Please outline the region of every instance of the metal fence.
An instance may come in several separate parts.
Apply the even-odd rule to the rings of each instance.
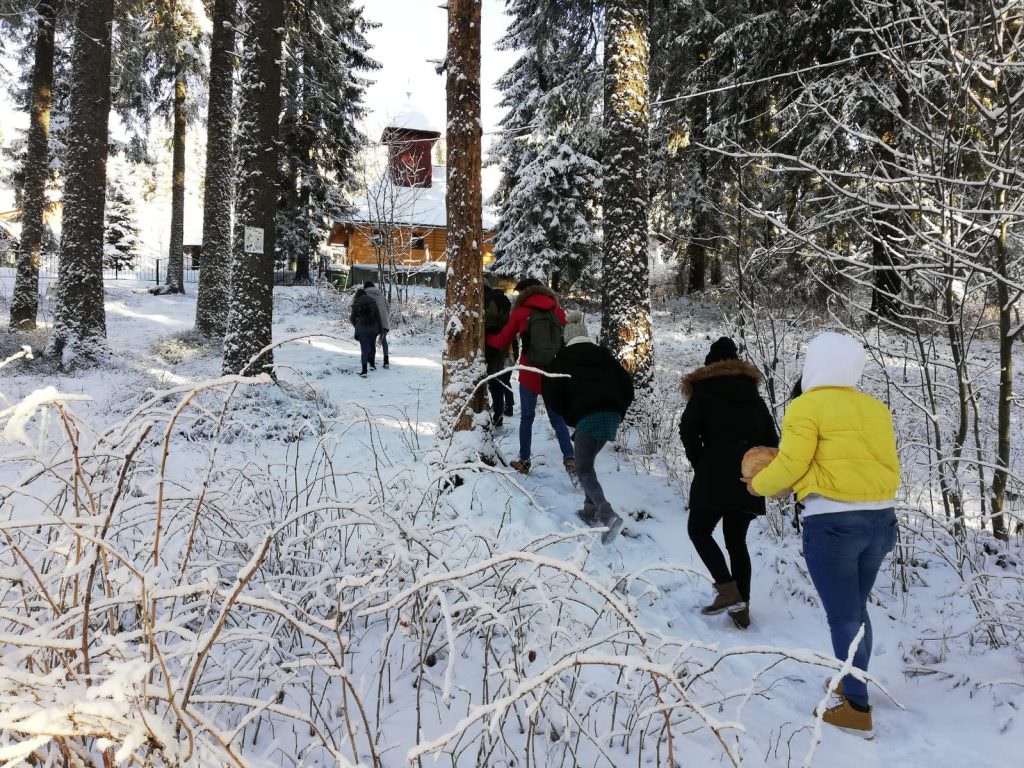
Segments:
[[[135,266],[125,269],[103,269],[104,280],[130,280],[160,284],[167,280],[167,258],[139,258]],[[48,255],[41,258],[40,269],[40,280],[56,280],[58,276],[58,260],[56,256]],[[189,284],[197,284],[199,279],[198,263],[194,263],[192,255],[184,255],[184,283]],[[16,269],[16,256],[12,251],[0,257],[0,268]]]

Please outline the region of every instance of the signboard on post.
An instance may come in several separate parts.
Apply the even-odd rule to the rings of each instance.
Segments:
[[[264,254],[264,228],[250,227],[246,226],[244,232],[244,252],[248,254]]]

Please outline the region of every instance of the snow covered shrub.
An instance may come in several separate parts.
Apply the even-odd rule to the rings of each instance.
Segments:
[[[639,604],[658,595],[657,566],[608,578],[587,568],[595,537],[588,529],[524,538],[512,520],[533,503],[514,476],[437,445],[426,450],[384,450],[378,430],[412,425],[321,413],[330,430],[301,432],[283,451],[258,453],[268,413],[246,414],[267,379],[224,378],[156,394],[118,423],[99,431],[74,415],[74,397],[46,387],[2,413],[4,466],[17,470],[0,488],[0,628],[0,748],[5,759],[90,766],[418,765],[435,755],[454,765],[664,765],[685,755],[698,763],[738,764],[752,750],[738,722],[776,683],[771,671],[783,663],[837,668],[833,658],[766,648],[721,650],[642,625]],[[771,659],[735,689],[721,672],[748,654]],[[339,440],[362,440],[368,461],[356,468],[335,464],[335,447]],[[285,390],[284,413],[299,396]],[[457,488],[444,481],[454,472],[464,480]]]

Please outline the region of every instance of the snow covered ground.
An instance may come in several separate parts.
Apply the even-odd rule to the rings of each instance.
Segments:
[[[799,538],[780,506],[751,529],[754,569],[751,630],[740,632],[725,618],[699,615],[711,585],[684,532],[687,473],[673,426],[681,404],[677,376],[700,363],[710,340],[726,329],[711,310],[679,303],[656,316],[661,416],[649,430],[602,454],[597,463],[608,497],[627,520],[627,535],[605,548],[577,523],[580,495],[565,476],[554,437],[542,416],[535,427],[535,471],[527,478],[464,459],[463,446],[435,442],[440,386],[440,293],[417,292],[391,336],[391,368],[361,380],[347,321],[349,299],[322,288],[275,288],[275,358],[281,383],[239,388],[224,414],[224,386],[191,399],[185,392],[219,377],[219,356],[190,337],[195,296],[149,296],[140,284],[108,283],[107,320],[112,357],[104,366],[59,376],[45,359],[0,368],[0,410],[46,386],[91,399],[68,403],[94,456],[133,443],[106,437],[152,426],[139,451],[139,466],[109,527],[109,557],[102,558],[107,597],[93,609],[118,611],[120,626],[93,630],[94,671],[82,673],[73,661],[81,644],[78,577],[97,559],[72,555],[100,538],[103,504],[88,505],[85,480],[74,486],[74,516],[58,480],[73,460],[54,415],[35,415],[26,428],[32,445],[8,444],[0,470],[0,583],[0,757],[19,757],[18,746],[40,750],[60,723],[103,722],[93,732],[140,754],[147,737],[201,765],[227,764],[229,751],[247,765],[403,765],[436,747],[443,765],[665,765],[670,750],[679,765],[991,767],[1020,765],[1024,730],[1024,654],[1019,639],[994,650],[981,641],[975,591],[957,575],[955,549],[908,515],[896,560],[880,575],[873,604],[875,739],[871,742],[817,725],[811,713],[833,668],[824,617],[801,559]],[[56,569],[50,609],[35,594],[30,611],[14,617],[29,575],[14,543]],[[1016,559],[994,549],[979,571],[1024,586],[1019,544]],[[116,497],[118,465],[94,461],[89,490],[108,502]],[[500,457],[515,457],[519,409],[495,437]],[[52,647],[48,677],[25,662]],[[156,630],[132,634],[123,625],[148,614]],[[163,531],[156,567],[149,557],[154,528]],[[63,653],[76,672],[65,674],[53,659]],[[671,745],[662,730],[666,709],[672,712]],[[65,522],[51,520],[60,498]],[[157,657],[141,637],[157,638]]]

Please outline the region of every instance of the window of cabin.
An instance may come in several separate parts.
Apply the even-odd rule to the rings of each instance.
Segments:
[[[421,234],[414,234],[411,239],[411,250],[426,250],[426,236]]]

